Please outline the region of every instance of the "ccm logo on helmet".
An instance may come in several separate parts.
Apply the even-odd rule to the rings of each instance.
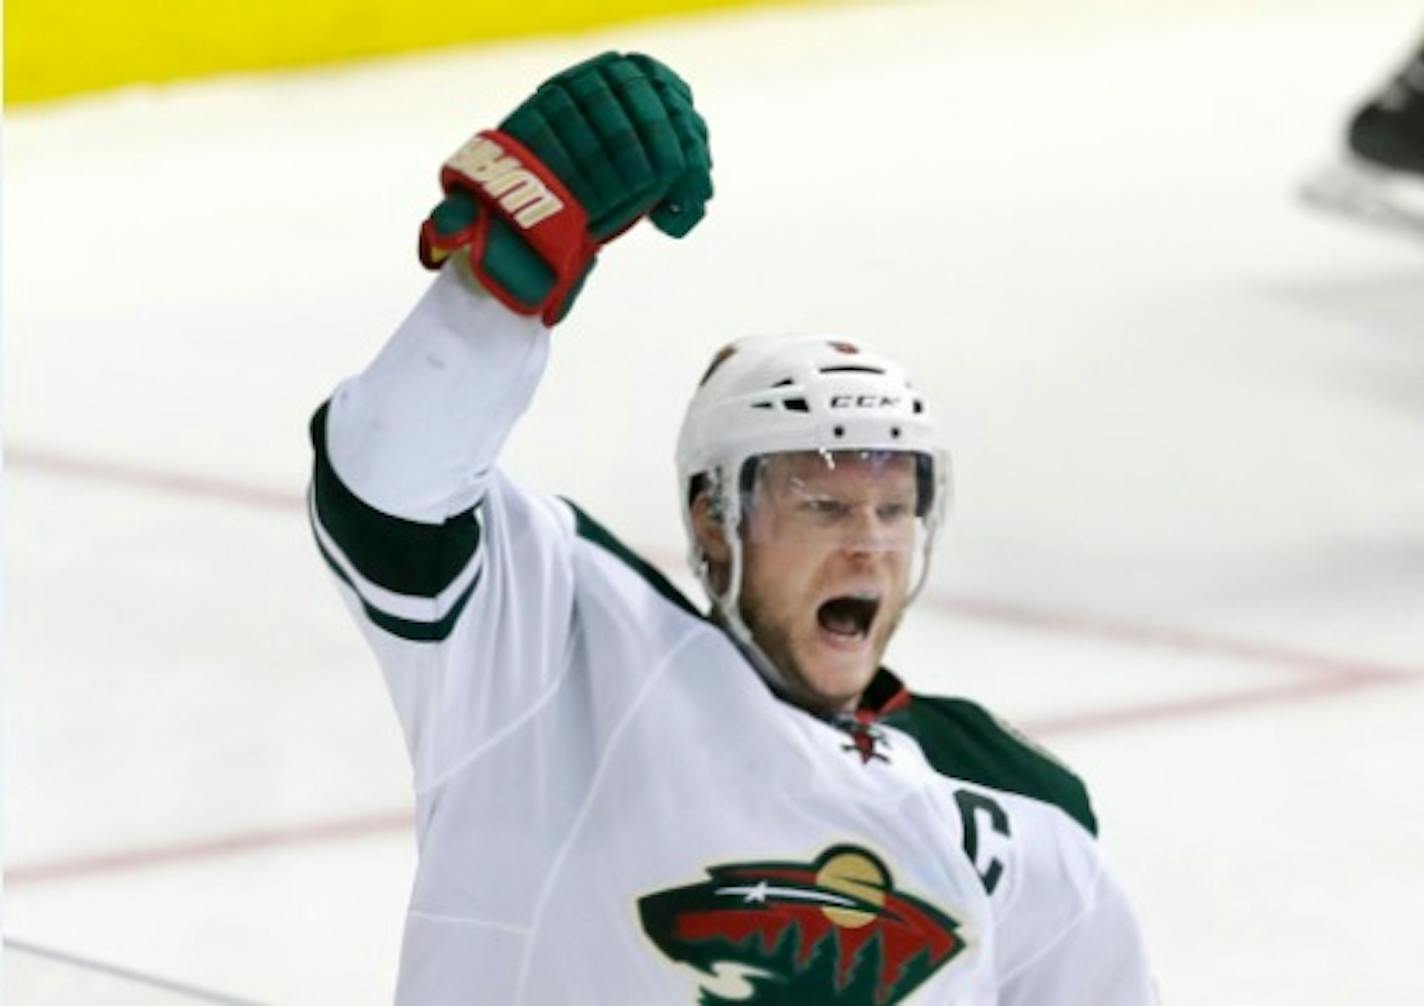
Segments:
[[[563,209],[564,204],[536,175],[522,167],[520,160],[506,154],[501,146],[486,137],[477,136],[463,146],[447,162],[448,166],[462,173],[477,183],[509,213],[520,227],[527,230]]]
[[[878,394],[844,394],[833,396],[830,401],[830,408],[834,409],[847,408],[890,408],[898,405],[901,399],[896,396],[890,396]]]

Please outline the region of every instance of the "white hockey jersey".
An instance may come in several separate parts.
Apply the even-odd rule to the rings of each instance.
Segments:
[[[318,545],[380,662],[408,743],[416,787],[419,866],[407,918],[396,1001],[405,1004],[776,1004],[1135,1006],[1154,1001],[1135,922],[1097,850],[1087,794],[1076,777],[968,701],[913,696],[882,670],[855,717],[830,723],[778,699],[726,637],[667,582],[573,504],[523,491],[494,466],[503,439],[534,393],[548,352],[549,334],[537,321],[514,316],[447,268],[367,371],[341,385],[311,423],[317,460],[309,503]]]

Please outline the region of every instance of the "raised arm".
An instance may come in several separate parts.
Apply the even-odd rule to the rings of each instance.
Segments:
[[[647,214],[664,233],[682,237],[699,221],[711,190],[707,133],[686,84],[666,67],[645,55],[606,53],[550,78],[495,130],[481,132],[457,149],[439,173],[445,197],[421,226],[421,263],[444,272],[367,370],[340,387],[319,419],[331,465],[357,497],[384,512],[424,523],[440,523],[473,504],[506,436],[534,392],[547,354],[547,328],[566,317],[603,246]]]
[[[317,543],[386,672],[419,774],[433,772],[460,752],[438,749],[431,720],[456,715],[500,722],[537,700],[559,658],[561,607],[568,605],[567,515],[557,503],[525,494],[497,472],[499,450],[539,384],[549,349],[549,327],[565,319],[602,247],[646,214],[665,233],[680,237],[696,224],[711,193],[706,132],[686,86],[672,71],[646,56],[607,53],[551,78],[495,130],[480,133],[457,150],[440,171],[444,198],[421,227],[420,260],[440,275],[367,369],[340,385],[311,421],[315,460],[310,502]],[[477,738],[481,723],[466,723],[458,735]]]

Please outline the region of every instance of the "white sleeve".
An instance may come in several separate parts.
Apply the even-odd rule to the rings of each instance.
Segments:
[[[447,266],[366,370],[341,384],[311,422],[315,464],[308,505],[318,546],[381,665],[407,740],[418,790],[433,787],[534,709],[556,684],[565,659],[572,605],[572,513],[559,501],[526,493],[500,474],[494,464],[507,435],[532,398],[548,358],[549,332],[538,320],[515,315]]]
[[[499,451],[517,419],[525,411],[542,376],[549,351],[549,331],[535,318],[516,315],[475,287],[453,264],[444,269],[366,371],[340,385],[330,400],[326,423],[326,445],[332,466],[352,493],[374,508],[411,521],[438,524],[478,503]]]
[[[1157,1001],[1139,928],[1127,900],[1109,870],[1100,861],[1097,873],[1074,917],[1065,924],[1040,932],[1037,947],[1001,979],[999,998],[1000,1006],[1153,1006]]]

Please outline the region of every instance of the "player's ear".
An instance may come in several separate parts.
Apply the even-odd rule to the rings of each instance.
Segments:
[[[699,548],[710,564],[715,568],[729,565],[731,558],[730,551],[722,524],[713,513],[711,492],[704,490],[695,497],[691,505],[692,524]]]

